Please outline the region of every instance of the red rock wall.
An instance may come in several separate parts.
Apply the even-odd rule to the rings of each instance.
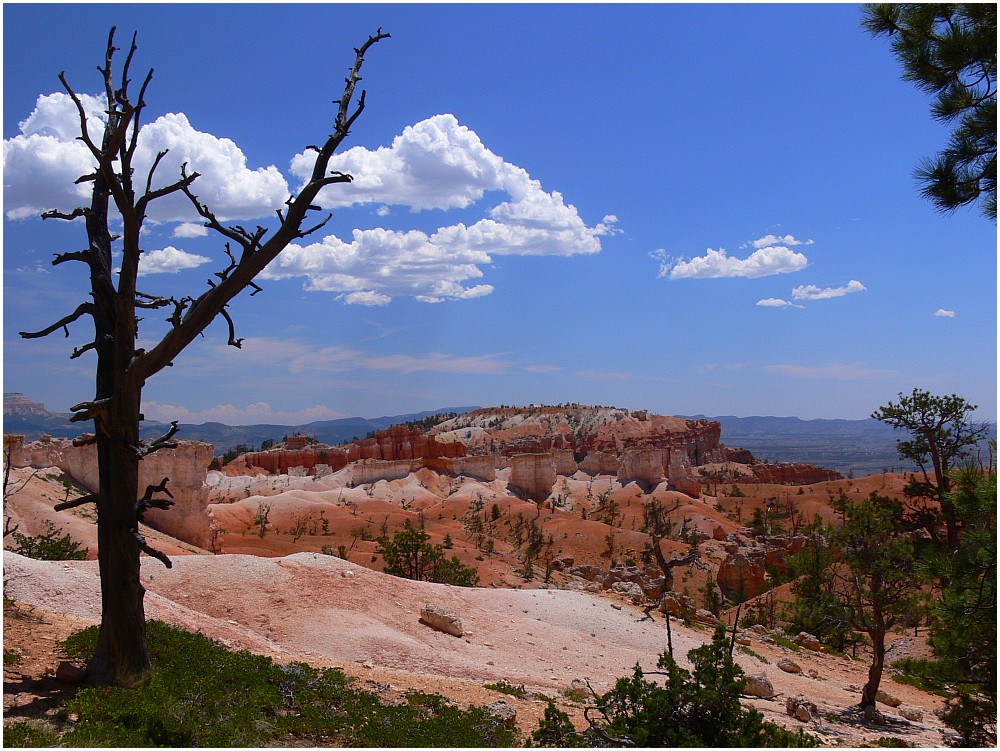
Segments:
[[[687,454],[690,464],[696,466],[725,460],[725,451],[721,443],[721,423],[701,419],[686,421],[686,430],[659,430],[639,436],[617,437],[603,437],[592,433],[585,441],[580,453],[584,455],[604,451],[614,451],[618,453],[627,448],[655,448],[667,451],[674,449],[683,449]]]
[[[241,455],[248,469],[259,468],[272,475],[288,474],[291,467],[303,467],[310,476],[315,474],[317,465],[329,465],[334,472],[348,465],[347,453],[341,449],[308,447],[294,450],[277,449],[261,452],[251,452]],[[237,474],[246,474],[244,470]],[[239,458],[232,463],[239,462]]]
[[[309,475],[315,475],[317,465],[327,465],[335,472],[354,462],[366,460],[386,461],[409,460],[444,457],[449,458],[458,458],[466,456],[465,445],[458,442],[448,443],[440,442],[433,436],[424,435],[418,430],[402,426],[392,426],[388,430],[378,432],[374,438],[355,441],[345,449],[317,446],[301,446],[305,441],[304,437],[294,436],[286,442],[285,447],[262,452],[250,452],[242,456],[244,465],[239,464],[240,458],[233,461],[237,474],[243,474],[256,468],[273,475],[288,474],[290,468],[303,467]]]
[[[459,442],[441,443],[434,436],[421,434],[419,430],[398,424],[384,431],[379,431],[374,438],[358,440],[349,446],[347,452],[348,461],[354,462],[365,459],[392,460],[443,457],[453,458],[466,456],[465,445]]]
[[[840,473],[833,470],[806,464],[756,464],[751,467],[756,482],[770,484],[805,485],[844,479]],[[741,479],[742,483],[748,480]]]

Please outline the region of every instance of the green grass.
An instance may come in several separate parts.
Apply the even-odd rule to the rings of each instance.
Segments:
[[[795,652],[800,652],[802,647],[784,636],[776,635],[772,635],[776,644],[787,648]]]
[[[770,664],[767,658],[759,654],[747,646],[741,645],[737,645],[737,649],[740,653],[745,654],[765,664]]]
[[[61,717],[76,715],[76,722],[61,729],[55,742],[68,747],[154,747],[343,746],[479,747],[512,745],[517,741],[513,733],[488,716],[481,708],[459,709],[442,696],[419,693],[406,694],[406,701],[387,706],[374,694],[361,689],[339,670],[317,669],[300,662],[282,666],[267,658],[244,651],[231,651],[202,636],[151,621],[147,625],[148,641],[154,668],[153,677],[139,689],[82,688],[60,708]],[[56,745],[23,722],[5,729],[5,745]],[[95,626],[73,635],[63,645],[68,654],[85,659],[92,653],[98,632]]]

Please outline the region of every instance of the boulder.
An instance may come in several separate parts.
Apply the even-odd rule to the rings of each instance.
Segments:
[[[785,657],[778,660],[777,665],[778,668],[785,672],[794,674],[803,672],[801,666],[789,658]]]
[[[817,706],[802,694],[793,696],[789,696],[786,701],[786,710],[787,714],[803,722],[808,722],[819,713]]]
[[[610,590],[621,595],[627,597],[635,602],[642,602],[645,597],[639,585],[632,582],[624,581],[613,582]]]
[[[902,717],[913,722],[920,722],[922,719],[922,711],[914,708],[904,707],[898,711]]]
[[[772,698],[775,694],[773,685],[765,673],[760,672],[756,674],[747,676],[746,683],[746,687],[743,693],[750,696],[765,698]]]
[[[72,685],[79,684],[85,679],[87,670],[85,666],[79,666],[67,661],[61,661],[58,666],[55,673],[55,679],[60,683]]]
[[[695,610],[693,598],[673,591],[669,591],[664,594],[662,602],[660,606],[660,611],[678,617],[686,617]]]
[[[903,701],[880,688],[876,694],[876,701],[891,707],[899,707]]]
[[[705,609],[699,609],[695,612],[694,619],[695,621],[711,625],[715,625],[720,622],[717,616]]]
[[[516,723],[516,719],[517,715],[514,707],[507,703],[503,698],[484,706],[484,711],[495,720],[506,727],[514,727]]]
[[[823,647],[819,639],[815,636],[806,632],[801,632],[791,641],[809,650],[819,652],[823,652]]]
[[[427,604],[421,609],[419,621],[434,629],[460,638],[464,634],[461,620],[458,615],[453,612],[432,604]]]

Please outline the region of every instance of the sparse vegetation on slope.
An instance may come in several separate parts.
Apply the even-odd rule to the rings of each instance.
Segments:
[[[402,703],[384,705],[377,695],[360,689],[339,670],[320,670],[299,662],[281,666],[266,657],[228,650],[205,637],[152,621],[147,624],[150,650],[155,668],[152,678],[139,688],[82,688],[62,706],[59,717],[75,721],[48,727],[18,721],[4,727],[4,746],[134,747],[363,746],[481,747],[513,745],[515,736],[480,708],[460,709],[439,695],[408,693]],[[98,637],[96,626],[73,635],[63,646],[70,654],[88,660]]]

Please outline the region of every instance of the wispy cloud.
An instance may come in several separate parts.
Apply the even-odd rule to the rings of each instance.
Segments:
[[[764,366],[765,371],[797,378],[833,380],[868,380],[887,376],[887,371],[880,369],[864,368],[846,363],[829,363],[824,365],[810,366],[791,364],[775,364]]]
[[[805,285],[797,287],[792,290],[792,295],[795,300],[818,300],[835,298],[858,292],[866,291],[866,287],[859,281],[855,280],[850,280],[847,285],[841,287],[831,288],[820,288],[814,285]]]
[[[812,245],[814,240],[799,240],[792,235],[777,236],[772,234],[769,234],[752,242],[749,244],[758,249],[768,247],[779,246],[777,245],[786,246]]]
[[[508,371],[509,363],[501,359],[501,355],[493,354],[473,356],[457,356],[433,352],[419,355],[399,354],[372,354],[345,347],[333,346],[319,349],[298,355],[289,361],[290,372],[314,371],[329,372],[343,372],[358,369],[388,371],[403,373],[427,372],[481,374],[499,374]]]
[[[544,374],[550,374],[560,372],[562,368],[554,365],[536,364],[538,365],[528,365],[523,368],[524,371],[533,373]]]
[[[142,409],[148,419],[167,422],[174,420],[191,424],[198,424],[206,422],[220,422],[231,425],[241,425],[261,423],[296,425],[322,420],[338,419],[347,416],[324,405],[316,405],[292,411],[276,410],[267,402],[257,402],[241,407],[228,403],[203,409],[192,409],[177,405],[165,404],[154,401],[145,401]]]
[[[936,311],[933,315],[936,317],[955,318],[956,312],[954,311],[941,308]]]

